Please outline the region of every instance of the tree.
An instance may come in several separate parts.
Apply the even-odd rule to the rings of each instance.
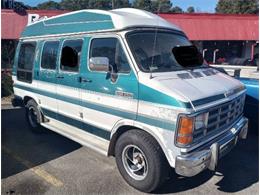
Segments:
[[[187,8],[187,12],[190,13],[194,13],[195,11],[194,7],[192,6],[191,6]]]
[[[234,14],[258,14],[259,12],[259,5],[258,0],[219,0],[215,9],[217,13]]]
[[[38,4],[37,7],[38,9],[47,10],[59,10],[60,8],[60,4],[54,1],[50,0],[49,1]]]
[[[122,8],[131,7],[131,3],[130,5],[129,0],[112,0],[112,8],[114,9],[118,8]]]
[[[1,43],[1,60],[2,68],[10,68],[12,67],[15,54],[16,44],[17,46],[17,41],[13,40],[3,40],[2,38]]]
[[[152,6],[153,8],[152,3],[152,1],[150,0],[135,0],[133,3],[133,7],[138,9],[142,9],[148,11],[152,11]]]
[[[88,9],[89,7],[89,0],[62,0],[60,3],[61,9],[69,10],[73,11],[75,10]]]
[[[175,13],[183,13],[183,11],[180,7],[176,6],[175,6],[171,8],[170,12]]]
[[[107,0],[89,0],[88,8],[89,7],[91,9],[97,9],[108,10],[112,9],[112,2]]]
[[[152,11],[154,12],[165,13],[169,12],[172,6],[172,4],[170,0],[158,0],[156,1],[152,1]]]

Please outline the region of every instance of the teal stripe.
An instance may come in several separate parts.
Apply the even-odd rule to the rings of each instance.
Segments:
[[[21,37],[39,36],[50,35],[60,34],[73,33],[87,32],[92,31],[107,30],[114,29],[114,25],[110,16],[105,14],[99,14],[83,11],[80,12],[71,14],[43,21],[27,26],[23,32],[22,33]]]
[[[16,84],[14,87],[25,90],[52,98],[57,99],[77,105],[79,105],[84,107],[102,112],[113,115],[128,119],[135,120],[146,124],[165,129],[173,131],[174,130],[176,125],[175,123],[153,118],[148,117],[125,111],[101,105],[94,104],[90,102],[85,101],[81,101],[78,99],[73,98],[66,96],[61,95],[50,92],[45,91],[38,89],[36,89],[29,87],[18,85]]]
[[[41,108],[42,111],[44,115],[49,116],[47,117],[53,118],[59,121],[75,127],[76,127],[85,131],[92,134],[107,140],[110,140],[110,132],[103,129],[99,128],[96,127],[86,123],[82,121],[79,121],[63,115],[62,114],[51,111],[45,108]]]

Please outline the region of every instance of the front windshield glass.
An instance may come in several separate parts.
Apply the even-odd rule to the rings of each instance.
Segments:
[[[139,31],[131,32],[127,35],[127,39],[136,61],[140,69],[145,72],[166,72],[180,70],[184,70],[190,67],[185,67],[179,64],[176,60],[172,52],[173,47],[186,46],[192,46],[191,42],[183,35],[171,31],[149,30],[146,31]],[[201,67],[201,64],[195,65],[191,68],[197,67]]]

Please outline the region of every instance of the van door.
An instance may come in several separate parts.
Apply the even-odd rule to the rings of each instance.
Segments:
[[[123,119],[136,119],[138,90],[138,82],[134,72],[131,70],[130,61],[127,56],[123,45],[118,37],[105,37],[100,38],[93,38],[89,41],[88,37],[86,42],[89,42],[89,53],[86,65],[81,68],[81,91],[83,114],[83,127],[86,129],[91,129],[91,133],[95,134],[106,139],[109,139],[110,133],[111,130],[116,123]],[[110,70],[114,72],[113,76],[109,73],[102,71],[93,70],[89,65],[90,59],[108,59],[110,66]]]
[[[39,72],[38,85],[38,89],[42,91],[42,93],[39,99],[40,99],[41,108],[42,110],[46,115],[56,119],[57,117],[56,112],[57,114],[57,103],[56,99],[57,81],[56,77],[57,71],[58,53],[59,49],[60,41],[54,40],[52,41],[47,41],[43,42]]]
[[[76,127],[81,128],[80,103],[81,102],[80,97],[79,89],[80,85],[79,80],[79,70],[81,58],[81,54],[83,39],[70,39],[65,41],[64,39],[61,51],[60,59],[59,72],[56,77],[58,82],[57,91],[58,113],[58,120],[60,121]]]

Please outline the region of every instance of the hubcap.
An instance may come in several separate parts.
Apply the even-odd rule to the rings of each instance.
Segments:
[[[28,115],[29,121],[32,127],[37,127],[38,125],[37,118],[37,114],[36,110],[32,107],[29,107]]]
[[[122,153],[122,160],[124,167],[127,172],[133,179],[138,180],[142,180],[146,177],[148,170],[148,166],[146,157],[141,149],[134,145],[127,145],[124,149]]]

